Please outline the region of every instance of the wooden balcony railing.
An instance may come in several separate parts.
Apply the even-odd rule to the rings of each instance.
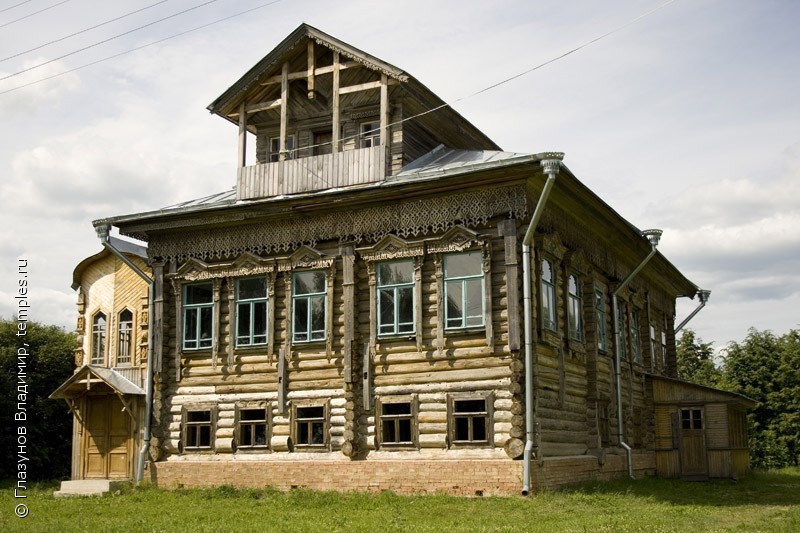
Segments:
[[[369,148],[365,148],[270,163],[253,165],[240,168],[237,177],[237,200],[264,198],[317,191],[383,181],[386,174],[386,158],[384,146],[376,146]]]

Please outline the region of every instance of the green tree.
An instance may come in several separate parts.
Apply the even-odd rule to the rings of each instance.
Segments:
[[[726,349],[724,369],[724,380],[729,389],[749,397],[758,402],[757,406],[749,415],[749,443],[754,466],[765,468],[779,467],[798,463],[800,431],[800,355],[800,335],[794,330],[778,338],[771,331],[761,331],[751,328],[743,343],[731,342]]]
[[[714,356],[713,343],[704,343],[692,329],[685,329],[677,341],[676,353],[678,374],[681,379],[698,384],[713,387],[720,387],[722,380],[722,370],[714,365]]]
[[[49,395],[72,374],[75,336],[58,327],[45,325],[31,321],[27,322],[27,328],[25,337],[18,337],[17,321],[0,318],[0,410],[4,415],[0,424],[0,449],[4,457],[10,459],[0,463],[0,478],[16,477],[18,427],[24,425],[26,433],[27,477],[32,480],[67,478],[70,470],[71,452],[72,418],[64,401],[48,399]],[[28,344],[24,370],[24,384],[20,383],[17,353],[21,340]],[[17,402],[24,399],[26,418],[24,422],[15,420],[13,414],[17,412]]]

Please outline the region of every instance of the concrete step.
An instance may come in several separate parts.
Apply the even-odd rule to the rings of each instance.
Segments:
[[[101,496],[119,488],[127,483],[126,481],[98,480],[72,480],[61,482],[60,490],[54,492],[54,497],[58,498],[62,497],[85,496]]]

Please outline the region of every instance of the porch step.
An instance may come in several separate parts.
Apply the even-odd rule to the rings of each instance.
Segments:
[[[119,488],[128,482],[122,481],[99,480],[72,480],[61,482],[60,490],[54,492],[54,497],[58,498],[63,497],[90,496],[101,496]]]

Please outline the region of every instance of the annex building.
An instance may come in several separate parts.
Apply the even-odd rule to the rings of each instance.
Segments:
[[[238,163],[224,192],[161,209],[97,220],[105,251],[82,262],[75,271],[81,344],[76,354],[77,373],[52,395],[67,400],[74,414],[73,480],[146,478],[166,487],[230,484],[239,486],[481,494],[535,492],[538,488],[625,475],[736,477],[749,469],[744,412],[752,403],[743,397],[677,381],[674,332],[676,298],[697,296],[699,289],[657,250],[659,230],[642,231],[621,217],[568,170],[562,152],[507,153],[408,73],[304,23],[208,106],[209,111],[231,122],[239,135]],[[106,237],[110,226],[147,244],[146,249]],[[246,165],[249,134],[255,137],[255,165]]]

